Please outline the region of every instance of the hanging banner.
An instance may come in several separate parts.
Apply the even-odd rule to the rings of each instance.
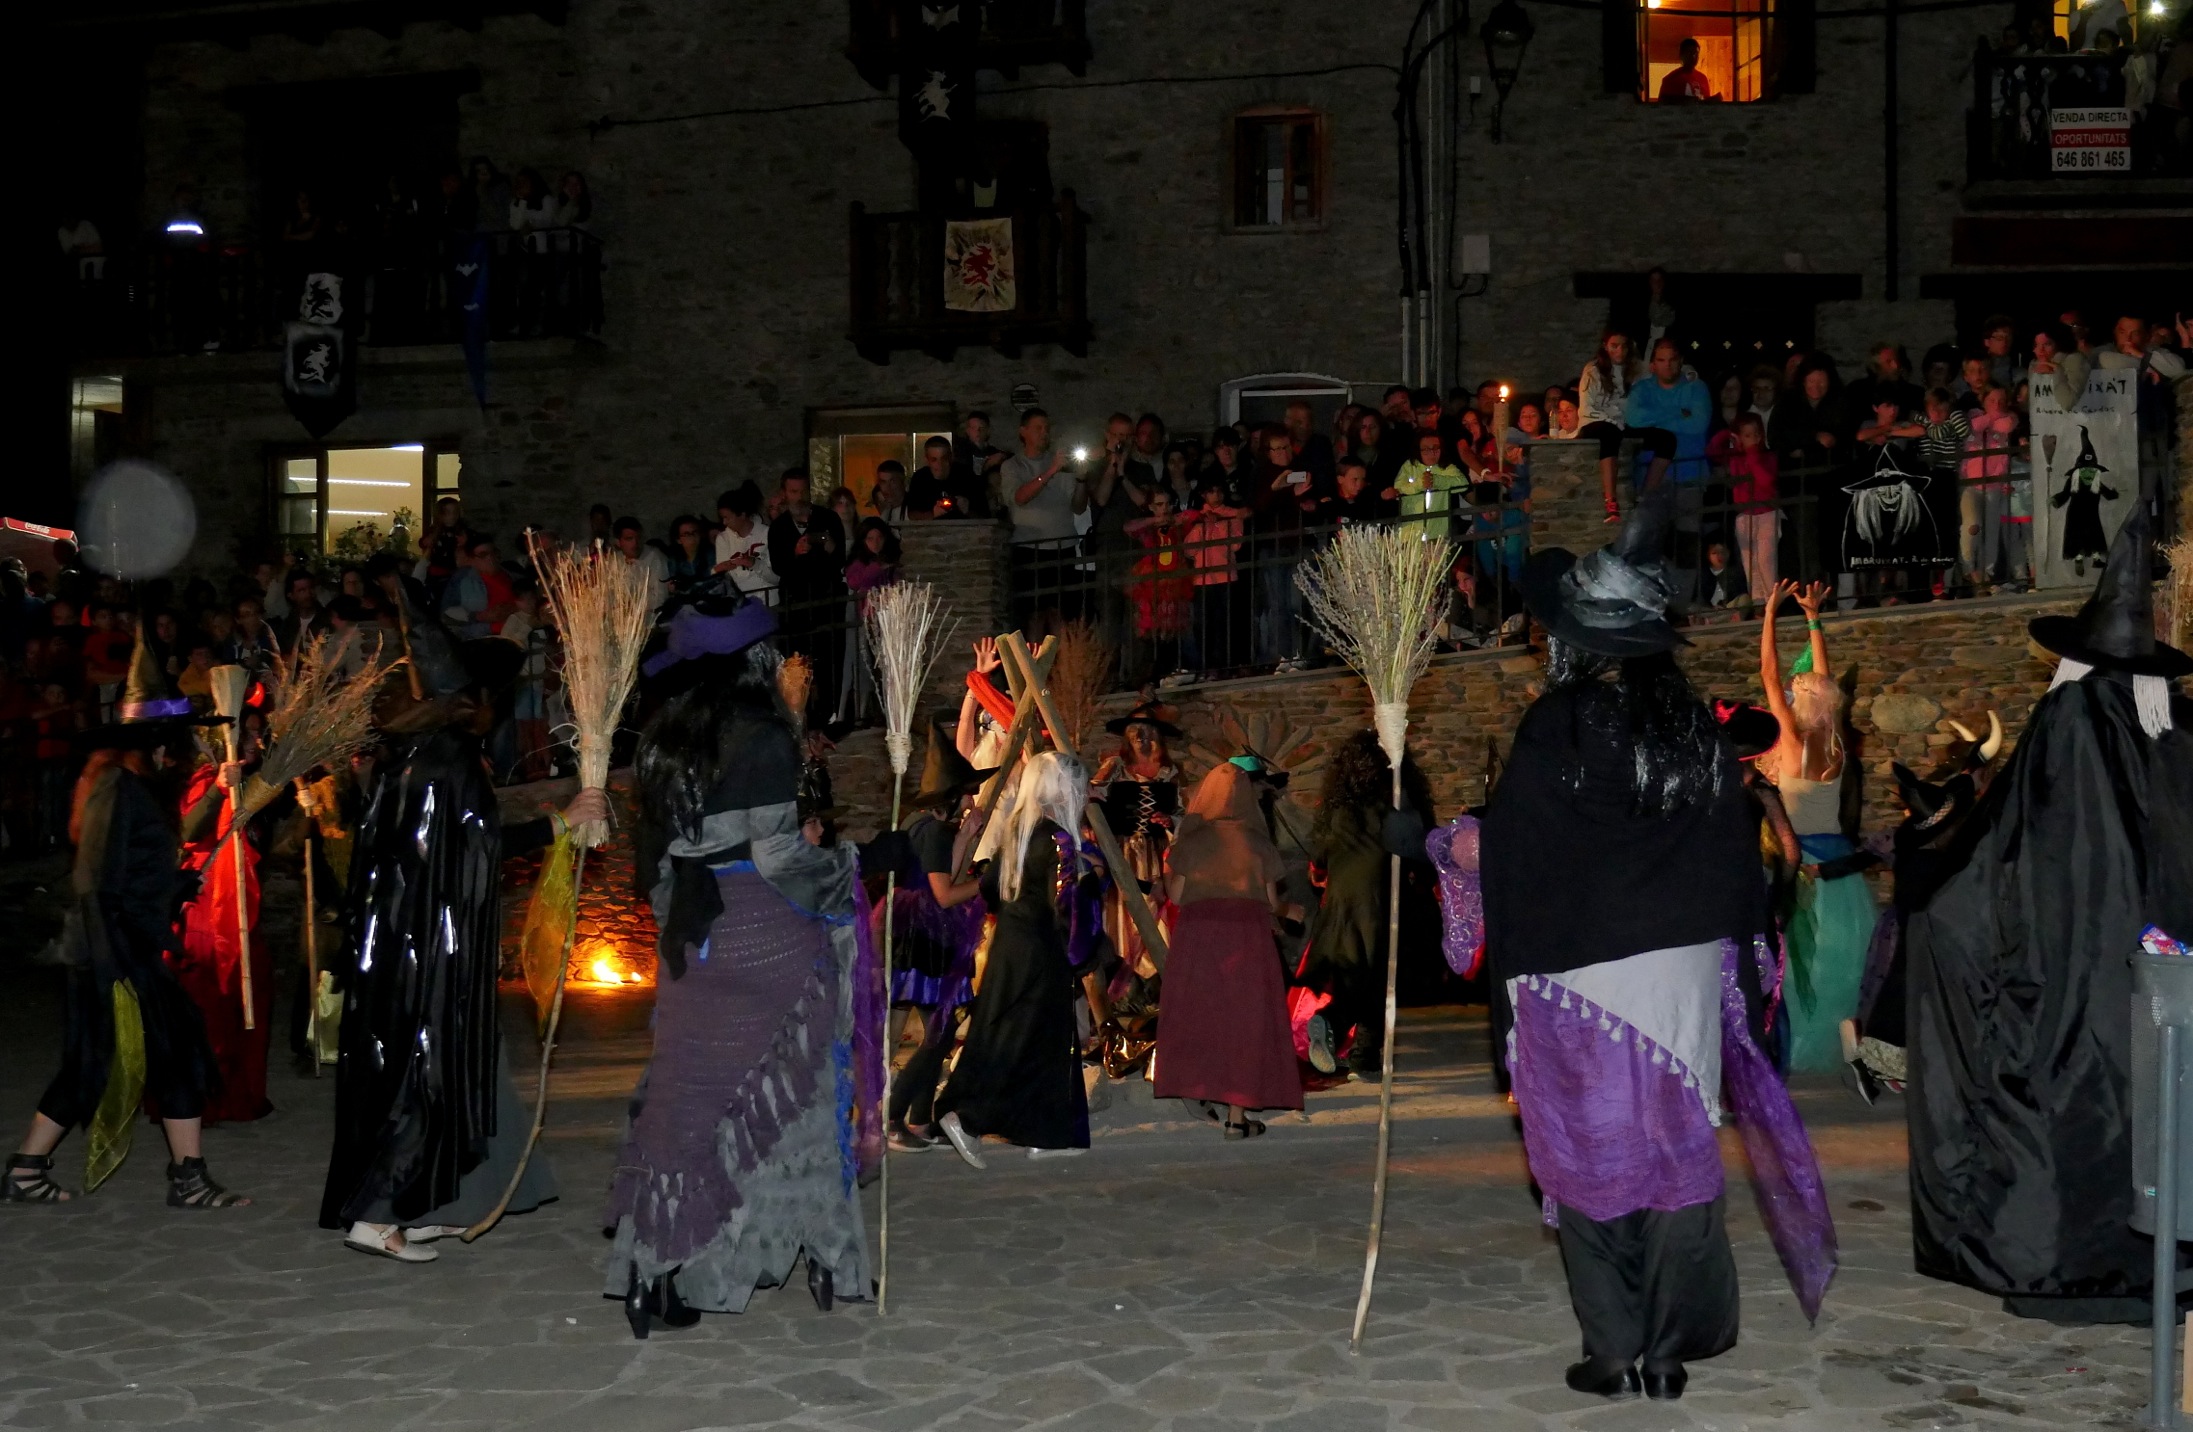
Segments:
[[[1847,500],[1841,542],[1843,570],[1943,566],[1953,560],[1954,540],[1946,542],[1931,499],[1932,478],[1900,441],[1881,446],[1871,471],[1843,487]]]
[[[980,220],[949,220],[945,226],[943,303],[947,310],[973,312],[1009,312],[1016,307],[1017,299],[1011,218]]]
[[[295,319],[285,324],[282,376],[284,403],[314,439],[323,438],[357,409],[356,360],[344,274],[315,270],[301,276]]]
[[[2090,588],[2111,540],[2139,494],[2136,370],[2096,370],[2090,374],[2084,394],[2066,411],[2049,375],[2034,375],[2030,381],[2033,562],[2037,588]]]
[[[462,241],[454,265],[454,291],[461,313],[461,348],[476,402],[484,413],[487,405],[488,353],[493,242],[489,235],[479,234]]]
[[[947,175],[962,175],[975,138],[977,14],[975,0],[899,0],[899,136],[923,166],[940,166]]]

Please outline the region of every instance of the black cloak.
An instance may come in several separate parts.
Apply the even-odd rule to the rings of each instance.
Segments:
[[[2131,958],[2146,923],[2193,931],[2188,875],[2193,846],[2186,795],[2193,787],[2193,704],[2172,696],[2173,730],[2152,739],[2140,728],[2130,676],[2101,670],[2051,691],[2037,706],[2015,753],[1968,820],[1968,859],[1908,921],[1910,1170],[1916,1268],[1923,1274],[2006,1296],[2019,1313],[2022,1299],[2141,1300],[2103,1313],[2091,1304],[2080,1320],[2100,1320],[2145,1309],[2152,1245],[2128,1226],[2133,1205],[2129,1003]]]
[[[501,1034],[497,1011],[502,855],[543,843],[549,822],[527,822],[504,831],[477,737],[446,727],[418,736],[380,773],[353,852],[346,957],[335,969],[343,994],[334,1142],[320,1219],[324,1228],[344,1229],[384,1202],[405,1224],[456,1199],[460,1179],[480,1164],[497,1129]]]

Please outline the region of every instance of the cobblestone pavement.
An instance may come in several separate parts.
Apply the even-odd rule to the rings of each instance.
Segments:
[[[978,1174],[943,1149],[894,1160],[892,1315],[850,1306],[822,1315],[799,1287],[758,1296],[751,1312],[635,1343],[598,1285],[603,1243],[596,1219],[625,1097],[647,1048],[645,991],[577,994],[547,1141],[567,1196],[421,1268],[362,1257],[314,1226],[334,1090],[277,1064],[274,1119],[208,1133],[212,1168],[259,1203],[231,1215],[173,1212],[161,1205],[161,1146],[150,1128],[110,1186],[69,1209],[0,1209],[0,1428],[136,1426],[391,1432],[486,1428],[644,1432],[767,1427],[1341,1432],[1721,1429],[2132,1428],[2144,1399],[2146,1337],[2140,1329],[2056,1328],[2006,1317],[1994,1301],[1910,1273],[1900,1110],[1867,1111],[1824,1081],[1800,1090],[1829,1174],[1845,1260],[1817,1329],[1803,1323],[1741,1185],[1729,1201],[1744,1297],[1744,1337],[1734,1352],[1697,1367],[1682,1403],[1602,1405],[1560,1387],[1577,1345],[1554,1240],[1538,1223],[1510,1116],[1491,1090],[1482,1017],[1455,1010],[1410,1015],[1401,1036],[1394,1185],[1377,1297],[1363,1353],[1346,1348],[1369,1201],[1376,1093],[1364,1085],[1313,1096],[1308,1119],[1278,1118],[1265,1139],[1234,1145],[1134,1086],[1107,1090],[1088,1157],[1036,1164],[1002,1156]],[[0,1101],[10,1122],[27,1115],[56,1052],[58,978],[0,954]],[[70,1140],[63,1169],[80,1182],[82,1142]]]

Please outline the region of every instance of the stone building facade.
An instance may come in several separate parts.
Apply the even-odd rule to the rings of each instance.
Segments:
[[[261,243],[288,202],[265,167],[272,133],[347,107],[369,129],[379,82],[447,76],[448,155],[587,174],[606,260],[599,337],[491,343],[486,408],[476,407],[455,345],[367,348],[357,411],[324,440],[331,445],[447,443],[462,455],[464,495],[478,525],[505,532],[530,519],[570,532],[596,499],[660,525],[738,479],[774,480],[833,410],[888,404],[990,410],[1007,429],[1016,396],[1052,410],[1066,439],[1093,434],[1106,412],[1156,410],[1187,430],[1212,426],[1227,381],[1268,373],[1327,375],[1372,393],[1400,375],[1393,66],[1416,5],[1387,0],[1345,6],[1265,0],[1213,9],[1153,0],[1094,0],[1085,7],[1086,64],[1033,63],[978,75],[982,118],[1043,136],[1049,180],[1086,214],[1086,353],[1051,343],[864,358],[848,335],[848,212],[912,210],[918,181],[892,95],[865,82],[847,53],[848,9],[673,0],[569,0],[569,4],[480,7],[469,24],[395,16],[376,29],[313,18],[305,4],[255,7],[255,19],[132,21],[125,5],[56,31],[64,44],[137,64],[135,150],[97,160],[135,183],[136,210],[106,223],[155,229],[177,183],[193,183],[213,231]],[[1447,154],[1456,174],[1454,234],[1486,236],[1491,272],[1453,298],[1447,378],[1572,383],[1619,289],[1656,264],[1685,276],[1736,276],[1816,298],[1794,320],[1851,368],[1874,335],[1922,346],[1952,336],[1957,314],[1928,282],[1958,269],[1954,235],[1975,201],[1964,162],[1973,37],[2009,19],[1988,9],[1932,11],[1900,18],[1898,274],[1885,272],[1884,21],[1818,15],[1812,88],[1756,104],[1657,106],[1607,91],[1606,18],[1585,9],[1525,3],[1537,27],[1491,142],[1493,92],[1473,21],[1457,56]],[[201,498],[200,566],[273,532],[271,452],[303,436],[280,402],[274,353],[223,351],[214,356],[78,351],[77,374],[122,377],[124,447],[174,468]],[[1280,232],[1236,224],[1235,119],[1261,107],[1317,115],[1320,217]]]

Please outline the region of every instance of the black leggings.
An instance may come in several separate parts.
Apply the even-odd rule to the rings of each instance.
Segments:
[[[1602,460],[1612,460],[1618,457],[1624,435],[1623,428],[1610,421],[1602,420],[1587,424],[1579,429],[1577,437],[1597,440],[1598,446],[1598,457]]]
[[[1672,1372],[1685,1363],[1717,1355],[1735,1344],[1739,1323],[1738,1282],[1724,1223],[1724,1197],[1675,1211],[1641,1210],[1601,1223],[1564,1204],[1559,1211],[1559,1241],[1585,1356],[1615,1363],[1643,1362],[1647,1371]]]
[[[934,1123],[933,1102],[953,1040],[955,1019],[941,1016],[936,1006],[919,1006],[924,1022],[924,1036],[921,1043],[894,1080],[887,1103],[888,1119],[892,1122],[908,1121],[921,1127]]]

